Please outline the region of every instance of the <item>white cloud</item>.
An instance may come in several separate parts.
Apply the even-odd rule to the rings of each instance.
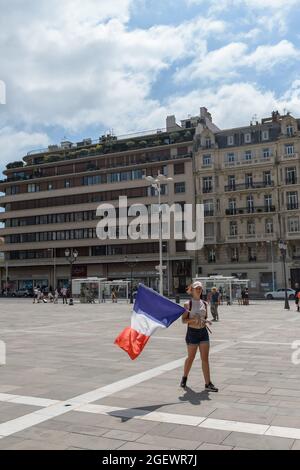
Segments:
[[[202,79],[203,80],[226,80],[237,77],[242,68],[254,68],[257,72],[270,71],[279,64],[286,62],[294,63],[294,61],[300,59],[300,51],[296,49],[292,43],[286,40],[283,40],[275,45],[262,45],[257,47],[252,53],[248,53],[248,46],[244,43],[231,43],[225,46],[207,53],[202,52],[202,56],[193,60],[188,66],[177,71],[174,77],[176,83],[184,79],[190,81]]]
[[[34,132],[30,133],[23,131],[19,131],[13,128],[9,127],[5,127],[0,130],[0,142],[1,154],[0,163],[4,166],[9,162],[21,160],[24,155],[33,148],[46,148],[50,142],[48,137],[46,134]]]
[[[293,115],[298,116],[300,104],[300,79],[293,84],[293,88],[289,92],[277,97],[273,91],[261,89],[257,84],[240,82],[218,87],[213,87],[204,89],[200,88],[182,96],[174,97],[167,102],[166,110],[173,109],[172,114],[176,113],[181,118],[190,114],[195,115],[199,113],[199,106],[206,106],[212,114],[213,120],[219,127],[223,129],[248,125],[253,115],[256,114],[258,119],[270,116],[272,110],[277,109],[282,113],[284,108],[289,110]]]

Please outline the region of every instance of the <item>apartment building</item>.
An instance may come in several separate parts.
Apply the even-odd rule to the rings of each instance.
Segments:
[[[280,239],[287,241],[287,275],[289,284],[293,286],[300,278],[300,235],[299,212],[300,168],[300,120],[295,118],[289,113],[283,116],[274,111],[271,117],[263,119],[259,122],[251,122],[249,126],[224,130],[216,133],[202,124],[197,127],[194,139],[195,143],[194,150],[197,200],[205,205],[205,249],[198,253],[197,263],[199,271],[204,275],[215,274],[232,275],[251,279],[251,292],[258,293],[273,289],[273,279],[279,288],[283,286],[283,277],[282,262],[278,244]]]
[[[133,277],[134,284],[141,281],[154,288],[158,287],[159,239],[137,240],[98,240],[95,228],[99,220],[95,212],[100,203],[112,203],[118,208],[119,196],[127,196],[129,205],[141,202],[148,206],[158,203],[157,192],[143,177],[161,174],[174,178],[161,186],[161,203],[194,203],[193,168],[192,152],[195,129],[183,120],[182,125],[176,124],[174,116],[168,116],[166,129],[119,137],[109,135],[101,136],[96,142],[89,139],[74,144],[66,141],[45,149],[31,152],[20,161],[8,164],[0,188],[4,195],[0,197],[0,203],[4,210],[0,216],[4,226],[0,231],[0,235],[4,241],[0,249],[5,253],[5,270],[1,269],[1,284],[3,289],[8,276],[9,291],[31,288],[35,285],[48,287],[68,285],[70,278],[99,276],[109,279],[127,279]],[[185,253],[185,241],[170,239],[163,242],[164,284],[165,292],[173,292],[174,285],[182,292],[192,277],[193,254]],[[78,258],[72,267],[65,256],[66,248],[78,250]]]

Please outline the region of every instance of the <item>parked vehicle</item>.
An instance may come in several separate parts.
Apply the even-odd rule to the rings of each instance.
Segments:
[[[31,297],[33,295],[32,291],[31,291],[28,289],[19,289],[11,294],[13,295],[11,296],[16,297]]]
[[[269,300],[276,299],[280,299],[284,300],[285,298],[285,289],[279,288],[279,289],[265,293],[265,298]],[[295,290],[291,289],[292,288],[287,288],[287,295],[288,299],[293,300],[295,297]]]

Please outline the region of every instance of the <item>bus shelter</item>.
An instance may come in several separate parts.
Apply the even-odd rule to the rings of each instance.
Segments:
[[[197,277],[192,281],[200,281],[203,286],[203,292],[207,295],[211,291],[212,287],[217,287],[219,291],[223,296],[223,298],[229,297],[230,304],[232,304],[233,298],[233,293],[237,287],[244,288],[248,288],[249,279],[240,279],[233,276],[229,276],[215,275],[217,276],[201,277]]]
[[[114,290],[116,300],[125,300],[127,303],[128,299],[129,285],[130,281],[118,280],[108,281],[107,278],[98,278],[94,277],[90,278],[72,279],[72,293],[73,297],[79,299],[81,303],[94,303],[97,301],[100,303],[112,299],[112,294]]]

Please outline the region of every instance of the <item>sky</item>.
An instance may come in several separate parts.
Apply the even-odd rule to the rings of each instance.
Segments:
[[[199,113],[200,107],[205,106],[211,112],[214,122],[221,128],[247,125],[254,116],[258,119],[269,116],[274,109],[288,111],[300,118],[300,0],[110,0],[9,0],[0,0],[0,170],[9,162],[20,160],[28,151],[46,147],[66,139],[75,142],[88,138],[96,139],[110,130],[116,135],[165,127],[166,115],[175,114],[177,121]]]

